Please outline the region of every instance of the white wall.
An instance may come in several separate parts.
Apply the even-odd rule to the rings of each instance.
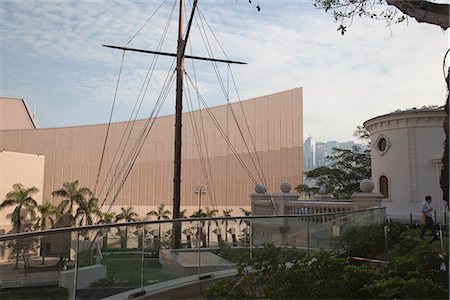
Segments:
[[[39,189],[39,192],[33,195],[33,199],[35,199],[38,204],[43,204],[43,190],[45,157],[43,155],[19,153],[15,152],[3,151],[0,154],[0,203],[4,201],[7,193],[11,191],[13,184],[20,183],[27,187],[35,187]],[[13,212],[14,207],[11,207],[0,210],[0,228],[9,231],[11,228],[11,219],[9,215]]]

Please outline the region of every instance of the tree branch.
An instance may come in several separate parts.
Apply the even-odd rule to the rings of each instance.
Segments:
[[[416,19],[420,23],[424,22],[427,23],[440,26],[441,28],[445,30],[449,28],[450,16],[450,4],[443,4],[433,3],[428,1],[422,0],[386,0],[387,4],[394,6],[402,12],[407,15]]]

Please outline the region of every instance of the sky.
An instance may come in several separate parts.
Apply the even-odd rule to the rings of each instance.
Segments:
[[[200,56],[209,56],[199,29],[204,28],[215,57],[247,62],[247,65],[232,65],[230,70],[226,64],[216,64],[224,87],[219,84],[210,62],[186,61],[186,72],[197,81],[199,91],[209,106],[224,105],[227,97],[234,102],[299,87],[303,88],[303,130],[304,139],[311,135],[316,141],[341,141],[354,140],[353,133],[365,120],[397,110],[428,105],[444,105],[446,93],[443,69],[443,58],[449,46],[449,32],[428,24],[420,24],[411,18],[400,24],[388,26],[382,21],[355,19],[344,36],[337,31],[338,25],[330,14],[314,8],[310,0],[297,1],[241,0],[200,0],[197,15],[192,27],[187,53]],[[0,1],[0,96],[24,98],[42,128],[107,123],[114,97],[122,56],[122,51],[101,47],[102,43],[124,46],[164,1],[12,1]],[[139,97],[143,82],[156,56],[128,52],[125,56],[117,91],[113,121],[124,121],[129,119]],[[174,4],[174,0],[166,0],[157,12],[127,46],[131,47],[156,50]],[[159,56],[137,118],[149,117],[161,90],[161,84],[172,69],[173,58]],[[176,7],[160,51],[175,52],[177,36]],[[174,87],[168,95],[160,115],[174,114]],[[207,21],[200,22],[199,15]]]

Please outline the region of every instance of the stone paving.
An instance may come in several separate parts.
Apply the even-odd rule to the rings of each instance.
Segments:
[[[40,285],[57,285],[59,278],[59,271],[55,269],[56,270],[44,270],[40,271],[39,268],[55,266],[58,260],[53,258],[49,258],[45,260],[45,265],[41,265],[41,259],[29,261],[31,267],[27,273],[25,274],[23,261],[19,261],[19,265],[18,269],[14,269],[15,261],[0,262],[0,288],[7,288]]]

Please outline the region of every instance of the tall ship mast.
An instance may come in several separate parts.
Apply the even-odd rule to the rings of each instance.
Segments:
[[[244,64],[246,63],[235,61],[218,59],[196,56],[191,56],[185,55],[187,42],[189,37],[195,12],[197,8],[198,0],[194,0],[184,36],[183,35],[184,0],[179,0],[178,38],[177,45],[177,50],[176,54],[164,52],[109,45],[102,45],[109,48],[119,49],[125,51],[132,51],[159,55],[176,57],[177,61],[176,68],[176,94],[175,113],[174,154],[173,189],[173,211],[172,218],[176,219],[180,218],[181,196],[181,170],[182,148],[182,122],[183,100],[184,61],[185,58],[209,61],[221,62],[231,64]],[[181,248],[181,222],[174,222],[172,230],[172,248]]]

